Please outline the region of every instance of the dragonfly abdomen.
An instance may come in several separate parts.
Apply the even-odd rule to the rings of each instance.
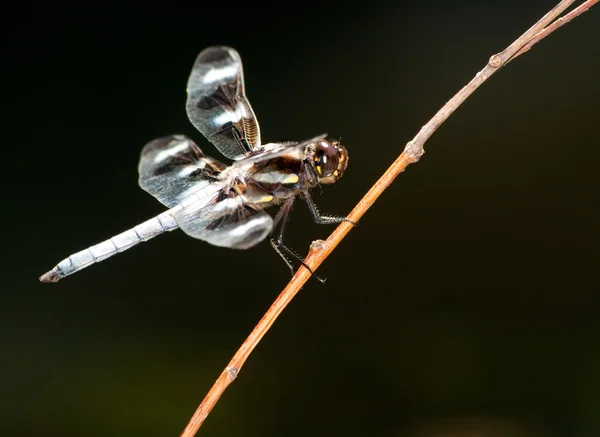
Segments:
[[[104,260],[116,254],[124,251],[140,243],[148,240],[167,231],[171,231],[178,228],[177,222],[173,216],[174,210],[180,208],[174,208],[161,214],[107,240],[71,255],[60,262],[50,271],[40,277],[40,281],[54,283],[65,277],[93,264]]]

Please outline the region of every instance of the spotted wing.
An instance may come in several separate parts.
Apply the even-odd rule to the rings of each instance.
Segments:
[[[187,101],[186,108],[188,116],[193,125],[229,159],[236,160],[244,158],[247,154],[261,150],[260,128],[249,102],[246,98],[242,65],[239,54],[233,48],[216,46],[205,49],[197,57],[187,84]]]
[[[180,228],[189,236],[203,240],[216,246],[238,249],[247,249],[257,244],[266,238],[273,226],[273,221],[270,215],[263,211],[254,209],[245,204],[240,196],[234,197],[221,198],[221,192],[214,191],[214,198],[208,199],[206,189],[198,193],[196,201],[189,198],[182,204],[182,209],[175,213],[175,218]]]
[[[213,183],[220,172],[226,168],[224,164],[203,154],[199,147],[190,139],[182,135],[173,135],[156,139],[147,144],[142,150],[138,167],[140,187],[152,195],[165,205],[171,207],[179,204],[187,197],[201,190],[205,190],[207,186]]]

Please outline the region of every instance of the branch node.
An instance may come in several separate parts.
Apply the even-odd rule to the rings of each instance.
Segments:
[[[413,141],[409,141],[406,145],[403,152],[410,160],[413,164],[419,161],[419,160],[425,152],[423,147],[419,144],[417,144]]]
[[[325,247],[325,241],[318,239],[312,242],[309,249],[309,255],[313,253],[313,252],[317,252],[323,250]]]
[[[494,68],[498,68],[502,66],[503,64],[502,58],[500,55],[496,54],[492,56],[491,56],[488,63],[489,63],[490,66]]]
[[[233,382],[237,377],[239,372],[239,368],[235,367],[227,367],[226,370],[227,375],[230,381]]]

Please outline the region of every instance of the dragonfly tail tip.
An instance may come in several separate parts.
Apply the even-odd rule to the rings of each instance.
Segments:
[[[57,283],[61,278],[56,268],[54,268],[54,269],[46,273],[39,278],[40,281],[46,283]]]

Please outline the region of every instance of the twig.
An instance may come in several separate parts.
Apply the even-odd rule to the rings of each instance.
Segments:
[[[559,18],[551,24],[538,33],[510,59],[505,64],[511,61],[530,50],[535,44],[545,37],[573,19],[585,12],[600,0],[588,0],[564,16]]]
[[[564,16],[560,24],[549,26],[563,11],[573,4],[575,0],[563,0],[532,27],[502,52],[492,56],[485,67],[463,88],[439,110],[436,114],[405,147],[401,154],[361,200],[347,217],[357,223],[380,195],[409,164],[417,162],[424,152],[423,145],[437,129],[479,86],[517,54],[525,53],[534,44],[551,33],[559,27],[591,7],[599,0],[589,0],[571,13],[580,10],[576,14]],[[247,358],[284,309],[310,277],[310,272],[304,268],[300,268],[260,321],[223,371],[193,415],[190,421],[182,433],[180,437],[193,437],[200,427],[226,388],[234,381]],[[313,242],[305,262],[314,272],[354,226],[350,223],[342,222],[326,240]]]

